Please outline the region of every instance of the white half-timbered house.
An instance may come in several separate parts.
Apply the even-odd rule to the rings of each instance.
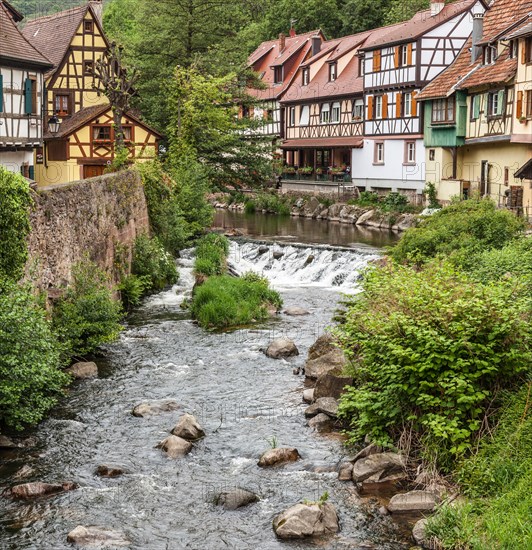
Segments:
[[[19,172],[29,179],[34,179],[34,150],[42,144],[42,119],[44,72],[52,67],[50,61],[29,43],[18,30],[16,23],[22,20],[22,15],[5,0],[0,0],[0,164],[12,172]]]
[[[365,189],[398,191],[410,194],[421,194],[425,186],[425,150],[423,142],[423,115],[415,98],[420,90],[454,61],[472,32],[474,13],[484,13],[486,6],[482,0],[461,0],[447,5],[442,1],[432,0],[430,9],[419,12],[409,21],[391,27],[388,33],[370,38],[362,48],[364,67],[364,99],[365,107],[364,148],[353,150],[352,164],[355,184]]]

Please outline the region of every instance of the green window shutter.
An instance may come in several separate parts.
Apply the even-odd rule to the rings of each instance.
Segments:
[[[34,165],[30,165],[29,168],[29,179],[34,180],[35,180],[35,169]]]
[[[505,91],[501,89],[498,93],[498,98],[497,115],[503,115],[505,112]]]
[[[480,114],[480,96],[478,95],[474,95],[472,99],[473,103],[473,119],[478,119]]]
[[[25,105],[25,114],[32,114],[32,83],[31,79],[27,78],[25,81],[24,99]]]
[[[0,74],[0,112],[3,112],[3,75]]]

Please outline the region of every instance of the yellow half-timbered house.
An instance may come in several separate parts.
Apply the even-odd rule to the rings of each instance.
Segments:
[[[101,175],[114,158],[114,131],[111,108],[107,98],[94,89],[94,70],[97,60],[106,55],[109,43],[103,31],[101,18],[102,0],[89,0],[86,5],[29,21],[23,30],[24,37],[39,51],[43,53],[55,65],[46,74],[46,93],[44,115],[45,132],[43,149],[37,150],[35,164],[35,178],[39,185],[48,185],[68,182]],[[125,142],[130,151],[130,158],[141,160],[153,158],[157,153],[160,134],[145,124],[133,113],[127,113],[123,118]],[[53,134],[47,122],[55,115],[61,123],[57,132]]]

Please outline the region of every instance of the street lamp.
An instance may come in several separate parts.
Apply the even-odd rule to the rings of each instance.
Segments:
[[[58,119],[57,115],[54,115],[49,119],[48,124],[48,129],[51,134],[56,135],[59,131],[61,124],[60,120]]]

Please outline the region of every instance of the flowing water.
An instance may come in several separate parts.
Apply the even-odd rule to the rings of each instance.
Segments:
[[[7,488],[17,483],[14,473],[25,464],[35,471],[26,481],[75,481],[81,488],[58,496],[30,501],[16,501],[0,496],[0,549],[62,550],[71,547],[65,537],[76,525],[96,525],[124,531],[132,542],[131,549],[258,550],[315,548],[311,541],[281,542],[270,527],[274,515],[303,499],[316,500],[327,490],[338,511],[342,529],[338,536],[316,544],[326,549],[371,548],[390,550],[408,548],[389,519],[368,512],[354,492],[352,484],[337,482],[336,467],[347,454],[338,437],[318,435],[306,426],[302,401],[303,377],[293,375],[292,368],[303,364],[309,347],[330,322],[341,292],[352,290],[360,269],[379,254],[377,249],[350,244],[352,249],[294,244],[283,245],[268,243],[266,251],[259,242],[243,241],[231,243],[230,263],[239,273],[252,269],[264,273],[281,293],[286,306],[296,305],[308,309],[312,315],[301,317],[280,316],[253,328],[227,333],[209,333],[194,325],[180,305],[192,289],[192,251],[186,252],[179,261],[181,280],[174,288],[151,297],[131,316],[118,342],[105,349],[105,356],[98,361],[100,378],[75,383],[66,399],[33,433],[37,443],[30,449],[1,454],[0,485]],[[207,434],[186,458],[170,460],[154,445],[167,436],[184,410],[197,416]],[[258,469],[257,459],[274,441],[279,446],[296,446],[303,459],[282,468]],[[261,495],[260,502],[236,511],[226,511],[212,503],[216,493],[240,486]],[[182,410],[148,418],[134,418],[130,412],[137,403],[158,399],[174,399],[182,405]],[[299,345],[300,357],[277,361],[268,358],[261,352],[275,336],[290,336]],[[103,479],[93,475],[98,464],[121,464],[131,473],[115,479]],[[273,251],[283,252],[282,258],[274,259]]]

